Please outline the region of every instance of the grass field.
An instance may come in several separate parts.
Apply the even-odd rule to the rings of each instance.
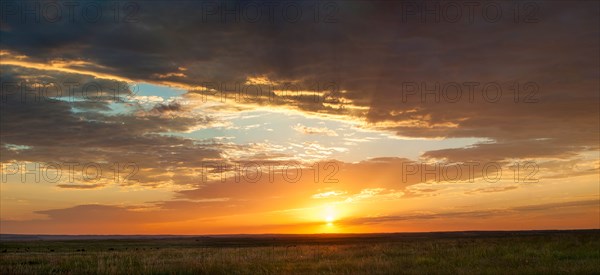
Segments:
[[[248,235],[231,236],[105,239],[95,240],[68,239],[64,240],[9,240],[5,237],[1,243],[0,274],[198,274],[307,274],[402,274],[445,273],[510,274],[514,273],[539,274],[559,273],[600,274],[600,230],[595,230],[581,231],[476,232],[337,235]]]

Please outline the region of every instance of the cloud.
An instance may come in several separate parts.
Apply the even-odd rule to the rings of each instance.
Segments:
[[[14,15],[3,18],[3,50],[27,57],[27,62],[42,63],[47,60],[59,60],[62,67],[118,76],[129,79],[191,87],[219,86],[223,93],[238,94],[245,88],[243,84],[263,85],[261,98],[272,98],[276,91],[317,91],[319,95],[294,96],[272,102],[261,100],[258,105],[279,105],[311,113],[343,115],[350,119],[368,123],[368,127],[395,131],[399,136],[427,138],[438,137],[485,137],[494,142],[460,150],[440,150],[426,154],[431,157],[467,160],[482,155],[498,159],[516,157],[522,158],[547,156],[566,157],[578,152],[598,149],[598,74],[598,18],[595,13],[599,3],[590,2],[565,3],[561,2],[536,2],[544,14],[538,23],[518,24],[507,15],[493,25],[480,19],[472,23],[401,22],[402,3],[337,2],[336,23],[316,23],[305,15],[299,22],[290,23],[281,18],[253,23],[244,21],[224,23],[217,16],[207,19],[188,11],[201,9],[202,3],[190,2],[175,6],[162,2],[141,2],[137,23],[117,24],[108,20],[83,24],[22,24]],[[462,88],[463,96],[458,102],[449,102],[442,92],[453,82]],[[489,84],[500,85],[503,93],[497,102],[486,101],[483,89]],[[431,94],[423,100],[422,93],[408,95],[407,84],[430,90],[438,86],[437,102]],[[324,129],[299,128],[302,132],[334,135]],[[538,86],[533,103],[523,102],[533,92],[531,82]],[[464,83],[475,83],[471,102]],[[506,9],[517,2],[502,2]],[[513,92],[520,90],[518,98]]]
[[[155,106],[150,112],[155,111],[159,113],[166,113],[182,111],[182,106],[180,103],[176,102],[169,102],[171,103],[164,104],[160,103]]]
[[[94,189],[98,189],[103,187],[107,185],[103,184],[57,184],[59,185],[55,185],[60,188],[71,189],[81,189],[85,190]]]
[[[45,228],[45,233],[68,232],[83,232],[87,234],[102,234],[118,232],[122,234],[157,233],[151,229],[162,223],[166,226],[174,224],[181,225],[173,232],[188,232],[190,227],[197,235],[198,227],[207,226],[221,220],[220,215],[236,215],[236,211],[230,211],[226,206],[232,203],[227,199],[201,201],[180,200],[157,202],[152,205],[136,205],[130,206],[87,204],[67,208],[37,211],[38,214],[44,215],[45,219],[18,221],[2,220],[3,232],[23,232],[33,234],[40,233],[39,228]],[[480,210],[418,213],[409,213],[390,215],[354,217],[346,217],[335,221],[335,227],[345,228],[365,226],[374,227],[385,225],[412,224],[420,224],[427,221],[432,224],[436,221],[442,221],[447,224],[457,220],[462,221],[482,221],[489,225],[491,220],[500,223],[508,221],[513,217],[536,221],[541,225],[540,215],[557,218],[565,215],[591,218],[583,224],[590,225],[597,221],[598,200],[590,199],[526,205],[503,208],[496,208]],[[244,223],[238,222],[235,228],[229,227],[228,232],[266,232],[293,232],[294,225],[300,226],[304,223],[263,223],[259,225],[255,223]],[[303,225],[320,226],[323,222],[307,222]],[[225,209],[214,214],[213,208]],[[198,214],[207,212],[211,213],[198,218]],[[210,226],[207,232],[212,232],[215,228]],[[567,225],[562,225],[558,228],[571,228]],[[73,231],[75,227],[79,231]]]
[[[487,193],[502,192],[516,189],[519,187],[517,186],[514,185],[510,186],[504,186],[494,187],[480,188],[470,191],[464,193],[466,194]]]
[[[333,197],[337,197],[346,194],[346,192],[342,191],[327,191],[329,192],[324,192],[315,194],[311,196],[312,198],[317,199]]]
[[[298,132],[308,135],[319,135],[334,136],[338,136],[338,134],[334,131],[325,127],[309,127],[304,125],[298,124],[292,127],[292,128]]]
[[[555,211],[565,208],[574,208],[580,211],[584,211],[598,207],[598,200],[582,200],[580,201],[574,201],[555,203],[551,203],[513,207],[502,209],[496,209],[473,211],[466,211],[448,212],[392,215],[368,217],[352,218],[340,221],[343,225],[357,225],[372,224],[389,223],[405,221],[429,220],[436,219],[441,219],[445,220],[452,219],[482,219],[491,218],[499,216],[516,215],[525,215],[534,212],[554,210]]]
[[[114,162],[122,165],[133,164],[143,172],[137,175],[138,184],[150,186],[165,184],[185,184],[200,179],[195,170],[200,168],[205,160],[219,158],[221,153],[220,144],[201,142],[165,134],[169,132],[184,132],[200,125],[206,126],[213,122],[211,118],[190,114],[184,114],[183,108],[177,103],[158,104],[148,111],[134,101],[129,100],[122,102],[114,97],[109,87],[129,87],[125,83],[74,74],[1,66],[8,69],[5,77],[3,69],[3,83],[73,83],[79,86],[96,85],[103,88],[94,94],[99,95],[92,98],[79,95],[47,98],[43,97],[42,90],[34,89],[29,91],[24,101],[21,92],[12,90],[12,86],[3,85],[0,122],[2,129],[0,136],[2,141],[1,156],[2,163],[19,162],[57,163],[77,163],[80,167],[85,164],[94,163],[100,166],[103,171],[114,171]],[[117,112],[113,110],[116,104],[125,110]],[[125,98],[132,93],[128,89],[122,92]],[[169,112],[176,112],[175,116],[163,116]],[[61,183],[63,188],[73,188],[73,186]],[[14,150],[15,146],[24,150]]]

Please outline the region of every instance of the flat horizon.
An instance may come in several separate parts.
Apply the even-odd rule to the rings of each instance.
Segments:
[[[600,232],[600,229],[596,228],[578,228],[576,229],[568,229],[514,230],[476,230],[454,231],[426,231],[404,232],[382,232],[360,233],[254,233],[250,234],[246,233],[216,234],[202,234],[196,235],[192,234],[186,235],[158,234],[78,234],[74,235],[70,234],[24,234],[2,233],[0,235],[0,240],[3,240],[2,236],[12,236],[63,237],[61,236],[70,237],[140,237],[144,238],[149,237],[182,237],[186,238],[199,237],[217,237],[222,236],[226,237],[239,236],[254,236],[258,237],[265,236],[358,236],[381,235],[425,235],[429,234],[433,235],[440,234],[456,234],[458,235],[466,233],[480,233],[484,234],[489,233],[546,233],[569,232]],[[11,239],[3,239],[7,241]]]
[[[572,228],[600,228],[600,67],[598,3],[584,1],[531,3],[515,1],[460,3],[365,1],[289,1],[271,5],[261,0],[241,1],[87,1],[63,2],[5,0],[1,8],[0,75],[0,233],[89,234],[203,234],[419,232],[481,230],[534,230]],[[98,18],[89,18],[93,9]]]

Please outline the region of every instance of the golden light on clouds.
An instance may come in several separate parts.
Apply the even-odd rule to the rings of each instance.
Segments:
[[[191,0],[185,10],[166,9],[153,1],[140,2],[143,22],[88,24],[22,24],[17,17],[2,21],[0,48],[1,87],[0,148],[2,168],[0,233],[104,234],[354,233],[363,232],[600,228],[598,174],[600,170],[598,68],[598,15],[584,3],[574,2],[567,10],[558,1],[544,2],[544,20],[529,24],[506,21],[457,24],[449,23],[399,22],[396,2],[383,7],[367,1],[339,4],[348,17],[324,25],[319,22],[266,22],[269,26],[244,22],[234,25],[203,22],[191,12],[199,4]],[[87,96],[84,87],[94,87],[95,97]],[[59,93],[72,88],[79,89],[74,94]]]
[[[0,61],[0,65],[9,65],[33,69],[55,71],[65,73],[78,74],[96,77],[97,78],[114,80],[128,82],[134,82],[133,80],[116,75],[100,72],[96,70],[87,70],[79,68],[74,68],[72,67],[83,66],[98,67],[94,64],[89,62],[77,60],[76,61],[52,60],[48,63],[25,61],[26,56],[16,56],[11,58],[13,55],[6,53]]]

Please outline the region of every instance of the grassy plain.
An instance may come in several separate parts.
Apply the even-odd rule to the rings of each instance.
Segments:
[[[0,274],[266,274],[422,274],[426,273],[495,274],[551,274],[555,273],[600,274],[600,230],[579,231],[472,232],[329,235],[244,235],[181,237],[173,236],[138,237],[124,236],[83,237],[63,236],[33,236],[19,237],[4,235],[0,244]]]

